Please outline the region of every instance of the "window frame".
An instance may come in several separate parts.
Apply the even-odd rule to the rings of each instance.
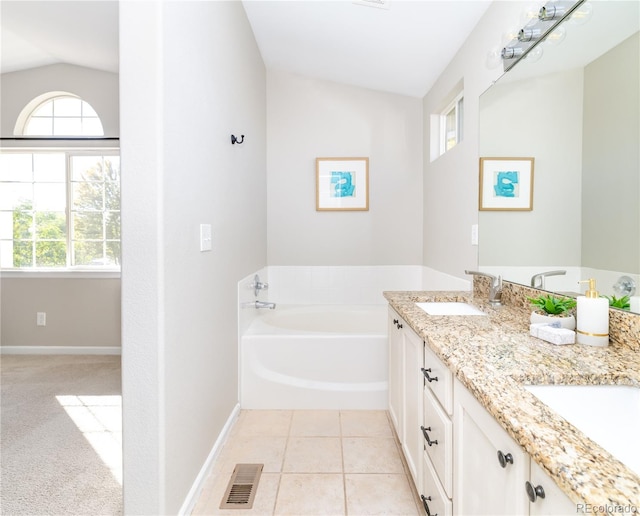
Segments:
[[[50,274],[56,277],[62,277],[67,274],[77,275],[81,273],[83,277],[112,277],[120,275],[121,263],[109,266],[103,265],[72,265],[73,242],[72,213],[72,191],[73,183],[71,175],[71,160],[73,156],[116,156],[120,159],[120,149],[116,147],[104,147],[100,146],[94,147],[21,147],[0,148],[0,154],[46,154],[57,153],[64,154],[65,170],[65,208],[66,232],[65,236],[66,254],[66,266],[42,267],[35,266],[27,267],[0,267],[3,276],[9,275],[13,276],[26,277],[33,275],[40,277],[44,274]],[[106,233],[102,237],[103,245],[106,240]],[[120,232],[120,246],[122,241],[122,237]],[[0,185],[4,183],[9,181],[0,181]],[[119,183],[121,184],[121,175]]]
[[[441,112],[439,116],[440,137],[439,154],[441,156],[453,149],[463,140],[464,102],[464,93],[462,90]],[[455,128],[455,142],[448,148],[447,120],[450,113],[454,112]]]

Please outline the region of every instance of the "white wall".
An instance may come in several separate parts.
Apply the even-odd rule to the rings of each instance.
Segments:
[[[1,87],[1,102],[2,106],[0,130],[3,137],[10,137],[14,135],[14,128],[19,114],[26,105],[38,96],[53,91],[62,91],[74,94],[86,101],[95,109],[101,120],[105,137],[119,137],[119,97],[118,74],[67,64],[56,64],[27,70],[7,73],[0,75]],[[29,142],[12,142],[10,145],[29,145]],[[92,145],[99,144],[92,141]],[[113,145],[112,141],[106,145]]]
[[[205,460],[238,401],[237,382],[237,281],[266,264],[266,140],[265,69],[240,2],[124,2],[120,8],[121,148],[123,176],[123,341],[124,513],[129,514],[176,514],[185,502]],[[199,252],[199,224],[208,222],[213,228],[213,252]],[[230,145],[230,134],[246,134],[244,145]]]
[[[424,200],[423,264],[432,269],[461,278],[465,277],[464,270],[477,268],[478,258],[478,247],[471,244],[471,226],[478,222],[478,123],[479,97],[502,73],[501,68],[489,69],[486,64],[488,52],[500,48],[502,35],[512,27],[521,27],[520,13],[527,4],[523,2],[496,1],[491,5],[462,47],[423,100],[424,140]],[[464,80],[464,140],[449,152],[434,161],[430,162],[430,144],[431,136],[430,117],[445,107],[443,103],[461,80]]]
[[[269,70],[267,75],[268,111],[267,129],[268,139],[268,261],[270,265],[416,265],[421,264],[422,162],[422,119],[420,99],[385,93]],[[315,157],[369,157],[370,193],[369,211],[343,212],[317,212],[315,207],[316,191]]]

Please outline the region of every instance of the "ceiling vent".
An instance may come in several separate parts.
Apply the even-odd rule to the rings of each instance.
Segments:
[[[389,10],[390,2],[392,0],[354,0],[352,4],[358,5],[378,8],[385,9]]]

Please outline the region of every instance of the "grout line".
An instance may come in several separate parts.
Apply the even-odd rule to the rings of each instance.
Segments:
[[[344,512],[345,516],[348,516],[347,492],[346,483],[345,463],[344,458],[343,436],[342,423],[342,411],[338,411],[339,427],[340,444],[341,460],[342,471],[343,491],[343,496]]]

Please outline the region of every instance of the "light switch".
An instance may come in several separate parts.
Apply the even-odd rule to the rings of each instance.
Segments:
[[[200,251],[203,252],[212,250],[212,230],[210,224],[200,224]]]
[[[471,228],[471,244],[474,245],[478,245],[478,224],[473,224]]]

